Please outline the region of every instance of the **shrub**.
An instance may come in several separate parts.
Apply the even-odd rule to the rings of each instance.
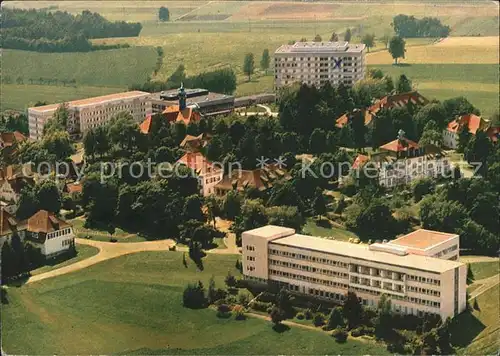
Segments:
[[[333,330],[332,335],[335,339],[337,342],[342,343],[346,342],[348,335],[347,330],[344,328],[337,328]]]
[[[246,316],[244,312],[244,307],[240,305],[236,305],[233,309],[233,314],[235,318],[235,320],[245,320],[246,318]]]
[[[318,327],[323,325],[325,322],[325,318],[323,314],[321,313],[316,313],[313,318],[313,322],[314,326]]]
[[[231,316],[231,311],[230,307],[226,304],[220,304],[217,309],[217,317],[222,318],[227,318]]]
[[[302,312],[298,312],[300,313],[297,313],[296,317],[298,320],[302,320],[305,319],[305,314]]]
[[[246,294],[242,293],[238,295],[238,300],[239,304],[243,305],[247,305],[250,301],[250,296],[249,298],[248,294]]]
[[[113,243],[115,243],[119,241],[115,238],[110,238],[109,241]]]
[[[313,318],[313,314],[311,310],[309,309],[307,309],[304,313],[306,321],[307,320],[311,320]]]
[[[356,328],[352,330],[351,329],[351,334],[353,337],[357,337],[365,335],[370,335],[370,336],[374,335],[375,331],[374,327],[360,326]]]
[[[262,302],[258,301],[254,301],[251,305],[251,308],[257,311],[262,311],[262,312],[266,311],[266,312],[272,307],[272,303]]]

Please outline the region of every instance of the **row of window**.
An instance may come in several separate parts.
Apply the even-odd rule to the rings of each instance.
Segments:
[[[249,261],[255,261],[255,257],[251,256],[247,256],[246,260],[247,259]]]
[[[272,275],[282,277],[309,282],[309,283],[320,284],[327,286],[340,288],[347,289],[349,285],[344,283],[339,283],[331,280],[327,280],[301,275],[297,275],[292,273],[276,270],[269,268],[269,274]]]
[[[255,246],[249,245],[247,245],[246,248],[246,250],[251,251],[255,251]]]
[[[445,255],[450,252],[454,251],[458,249],[458,245],[454,245],[450,247],[445,249],[438,253],[433,256],[434,257],[438,258],[444,255]]]
[[[62,246],[64,247],[74,245],[74,239],[69,239],[67,240],[63,240],[62,242]]]
[[[440,297],[440,292],[436,290],[421,288],[420,287],[408,286],[407,289],[410,292],[420,293],[430,295],[437,297]]]
[[[425,283],[435,285],[440,285],[440,280],[429,278],[419,276],[411,275],[407,275],[407,280],[411,281],[415,281],[421,283]]]
[[[338,272],[330,270],[317,268],[305,265],[298,264],[277,260],[270,259],[269,261],[270,265],[274,265],[281,266],[293,269],[296,269],[309,272],[322,274],[335,277],[347,279],[349,275],[346,273]]]
[[[287,257],[293,258],[310,261],[313,262],[321,263],[329,265],[336,266],[343,268],[347,268],[348,267],[348,263],[341,262],[339,261],[322,258],[306,255],[305,255],[298,253],[293,253],[285,251],[277,250],[273,249],[269,249],[269,254],[272,255]]]
[[[47,234],[47,239],[50,239],[58,237],[67,235],[71,233],[71,228],[67,228],[53,232]]]

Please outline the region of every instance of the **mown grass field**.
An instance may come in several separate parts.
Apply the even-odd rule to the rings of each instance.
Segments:
[[[273,331],[269,322],[251,318],[241,322],[230,319],[218,319],[212,309],[192,310],[183,308],[181,304],[182,292],[187,283],[202,280],[206,285],[210,277],[214,276],[217,285],[222,286],[228,270],[238,276],[234,267],[236,256],[210,255],[204,259],[204,272],[199,272],[190,260],[188,268],[182,266],[182,252],[155,252],[134,254],[116,258],[70,274],[18,287],[10,287],[7,294],[8,302],[2,309],[3,349],[9,354],[109,354],[113,353],[164,354],[332,354],[386,354],[385,348],[375,344],[351,340],[344,344],[337,344],[333,338],[323,333],[295,328],[280,334]]]
[[[458,316],[453,329],[452,340],[455,344],[460,346],[458,354],[471,355],[479,355],[496,354],[500,348],[500,322],[499,317],[500,313],[499,302],[500,289],[498,283],[496,286],[488,290],[477,298],[477,303],[480,309],[469,312],[465,312]]]
[[[34,86],[20,88],[8,83],[3,88],[2,107],[22,109],[39,100],[58,101],[93,96],[99,87],[106,92],[125,90],[132,83],[143,82],[149,74],[156,80],[166,80],[181,62],[189,75],[228,66],[234,69],[238,78],[237,96],[273,90],[273,74],[266,76],[258,68],[262,51],[267,48],[271,53],[280,45],[303,38],[312,39],[318,34],[327,41],[334,30],[342,40],[346,28],[350,27],[353,32],[352,42],[357,42],[365,33],[374,33],[378,38],[393,32],[390,25],[393,16],[402,13],[419,17],[436,16],[452,28],[451,36],[482,36],[478,37],[451,37],[437,44],[432,44],[436,39],[407,39],[407,54],[404,62],[412,67],[391,67],[392,59],[379,40],[367,58],[367,64],[380,66],[392,74],[407,73],[422,92],[431,98],[443,99],[458,95],[464,95],[488,115],[498,108],[498,71],[491,70],[498,62],[498,5],[488,1],[428,1],[416,3],[408,1],[330,2],[307,3],[300,2],[228,1],[188,1],[137,2],[113,1],[84,3],[77,1],[11,1],[6,6],[26,8],[46,8],[77,13],[85,9],[98,12],[112,20],[141,21],[143,26],[140,36],[135,38],[118,38],[93,40],[97,43],[128,43],[135,48],[88,53],[48,54],[4,50],[3,72],[15,83],[18,77],[24,78],[24,85],[30,78],[51,77],[62,80],[75,78],[78,88],[67,88],[59,84],[45,87],[40,91]],[[256,73],[248,83],[242,69],[244,55],[249,52],[255,55]],[[155,46],[163,46],[165,55],[162,67],[157,75],[152,74],[156,58]],[[157,18],[158,9],[161,5],[169,7],[171,22],[160,23]],[[490,67],[476,67],[488,63]],[[459,64],[464,67],[449,66]]]
[[[494,261],[490,262],[479,262],[470,264],[472,272],[474,276],[474,280],[478,280],[490,277],[496,275],[500,273],[500,270],[499,261]]]
[[[318,226],[313,219],[308,219],[303,229],[307,233],[313,236],[326,237],[333,237],[337,240],[343,241],[347,241],[351,238],[359,238],[356,234],[350,231],[340,228],[333,226],[329,228]]]
[[[76,246],[77,252],[77,256],[72,258],[56,264],[50,264],[43,266],[31,271],[31,275],[36,275],[50,271],[56,269],[72,264],[95,255],[99,252],[99,249],[92,246],[86,245],[81,245],[77,244]]]

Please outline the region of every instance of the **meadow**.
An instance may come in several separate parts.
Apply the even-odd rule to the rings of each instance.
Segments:
[[[181,63],[185,66],[187,75],[229,66],[236,72],[238,81],[236,95],[245,95],[273,90],[273,77],[270,71],[267,76],[258,68],[262,50],[268,49],[272,52],[281,45],[304,38],[311,40],[318,34],[327,41],[334,31],[342,38],[347,27],[351,28],[353,36],[351,41],[356,42],[366,33],[373,33],[379,38],[392,34],[391,23],[393,16],[402,13],[418,17],[436,16],[452,28],[452,37],[436,43],[437,39],[407,39],[406,67],[391,67],[392,59],[379,39],[367,57],[367,63],[381,68],[394,75],[405,73],[412,78],[418,89],[431,98],[443,99],[458,95],[465,95],[488,116],[498,108],[498,71],[492,72],[493,66],[498,64],[498,4],[484,1],[427,1],[416,3],[408,1],[390,2],[383,1],[363,2],[347,1],[339,3],[325,2],[311,3],[301,2],[227,1],[187,1],[163,1],[170,11],[171,22],[159,22],[157,18],[159,3],[154,1],[132,2],[115,1],[97,2],[65,1],[11,1],[6,6],[26,8],[44,8],[78,13],[85,9],[96,11],[111,20],[141,21],[143,28],[139,37],[129,38],[95,39],[94,43],[128,43],[132,48],[89,53],[47,54],[4,50],[3,75],[9,77],[14,84],[19,76],[24,79],[24,87],[4,83],[1,107],[23,109],[39,100],[58,101],[93,96],[98,86],[104,92],[125,90],[129,85],[144,81],[149,74],[154,80],[166,80]],[[78,88],[65,87],[59,84],[48,86],[39,91],[28,79],[51,77],[61,80],[75,78]],[[255,56],[256,72],[249,83],[242,71],[244,55],[250,52]],[[153,71],[156,60],[155,46],[162,46],[165,54],[161,70],[154,76]],[[486,69],[484,73],[474,68]],[[490,67],[478,67],[485,64]]]
[[[10,354],[109,354],[113,353],[162,354],[322,354],[330,353],[343,354],[387,354],[385,347],[370,342],[351,340],[344,344],[337,344],[333,338],[324,333],[293,328],[281,334],[273,331],[270,322],[252,318],[242,321],[216,318],[215,311],[209,309],[195,310],[183,308],[181,302],[183,290],[186,284],[200,280],[207,285],[209,278],[213,275],[217,285],[222,287],[224,278],[230,269],[234,276],[240,275],[234,267],[237,256],[231,255],[209,255],[204,260],[204,272],[198,271],[189,259],[187,269],[182,264],[182,252],[148,252],[119,257],[73,273],[17,287],[9,287],[7,291],[8,304],[3,305],[2,312],[3,323],[10,326],[2,330],[3,349]]]

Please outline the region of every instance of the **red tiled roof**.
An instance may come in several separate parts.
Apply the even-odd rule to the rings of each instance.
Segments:
[[[487,123],[485,120],[478,116],[474,114],[467,114],[459,117],[448,124],[447,129],[448,131],[456,133],[464,126],[467,125],[470,133],[474,135],[476,134],[477,130],[486,128]]]
[[[369,156],[364,155],[360,154],[356,157],[356,158],[352,166],[353,169],[357,169],[364,165],[368,160],[369,162]]]
[[[415,248],[422,249],[426,249],[456,237],[458,235],[447,233],[423,229],[419,229],[389,242],[392,245],[397,245],[405,247]]]
[[[364,122],[365,126],[369,125],[373,119],[374,117],[374,113],[369,109],[364,109],[362,110],[364,117]],[[346,113],[340,117],[336,120],[336,127],[341,128],[346,125],[349,121],[349,114]]]
[[[15,132],[4,132],[0,133],[0,146],[3,146],[8,147],[13,145],[16,143],[22,142],[26,140],[28,138],[27,137],[23,135],[23,134],[17,131],[13,131]]]
[[[386,108],[391,109],[397,107],[402,107],[407,105],[411,102],[416,105],[424,106],[429,103],[429,100],[416,91],[411,92],[403,93],[387,96],[381,99],[371,106],[370,110],[376,113],[382,108]]]
[[[392,141],[380,147],[380,149],[385,150],[397,152],[406,151],[411,148],[415,149],[419,149],[419,145],[415,142],[406,138],[398,139]]]
[[[82,184],[80,183],[69,183],[67,184],[66,185],[66,189],[69,194],[74,193],[81,193],[82,191]]]
[[[195,170],[193,171],[198,171],[203,170],[207,167],[211,167],[212,163],[205,158],[200,152],[188,152],[180,158],[177,162],[185,165],[191,169]]]
[[[152,115],[148,115],[144,121],[139,125],[140,131],[140,132],[144,134],[148,134],[150,132],[152,121]]]
[[[0,236],[11,235],[13,232],[17,230],[18,221],[10,214],[2,208],[0,208]]]
[[[190,107],[187,107],[182,110],[181,111],[178,105],[173,105],[166,108],[163,112],[169,122],[183,122],[187,125],[193,121],[194,122],[201,120],[201,115]]]
[[[35,214],[28,219],[27,223],[28,231],[32,232],[41,233],[47,233],[63,229],[70,226],[67,222],[55,216],[56,215],[45,210],[40,210]]]

